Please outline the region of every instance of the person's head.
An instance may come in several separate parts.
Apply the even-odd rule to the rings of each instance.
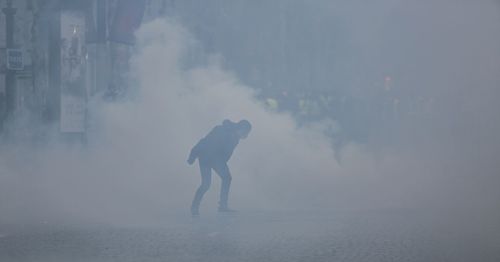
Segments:
[[[245,139],[248,135],[250,132],[252,127],[249,121],[245,120],[242,120],[237,123],[237,133],[240,138],[241,139]]]

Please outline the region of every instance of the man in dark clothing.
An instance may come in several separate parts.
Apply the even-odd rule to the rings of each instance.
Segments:
[[[191,165],[198,159],[202,181],[200,186],[197,190],[191,206],[191,212],[193,216],[199,215],[199,206],[204,195],[209,188],[211,183],[211,170],[213,169],[220,177],[222,181],[218,212],[228,212],[233,211],[228,208],[228,197],[231,180],[232,178],[227,163],[231,156],[240,139],[245,139],[248,135],[251,129],[251,124],[246,120],[242,120],[237,123],[225,119],[222,124],[215,127],[192,148],[187,162]]]

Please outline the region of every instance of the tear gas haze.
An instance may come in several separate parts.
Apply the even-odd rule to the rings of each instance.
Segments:
[[[197,167],[187,165],[186,161],[190,148],[213,127],[226,119],[234,120],[247,119],[252,123],[252,131],[247,139],[241,141],[229,163],[233,176],[230,206],[249,212],[271,210],[336,213],[345,210],[395,210],[429,214],[436,217],[436,225],[456,223],[473,231],[497,236],[500,217],[499,135],[500,55],[500,4],[496,1],[435,0],[417,1],[386,0],[382,1],[281,1],[277,4],[258,2],[267,8],[261,17],[270,27],[258,27],[260,8],[257,3],[237,1],[227,6],[227,15],[219,18],[230,33],[231,21],[249,36],[280,34],[281,7],[289,14],[286,39],[297,41],[286,45],[298,52],[283,60],[276,53],[276,61],[262,60],[261,64],[272,63],[274,68],[287,66],[278,61],[296,61],[288,68],[322,68],[316,76],[305,76],[302,71],[285,78],[276,73],[268,77],[276,86],[280,79],[287,82],[283,89],[289,92],[307,92],[298,83],[309,77],[324,90],[336,89],[347,99],[366,102],[368,110],[339,117],[324,116],[316,119],[298,119],[297,114],[284,110],[272,110],[261,98],[267,91],[242,70],[246,60],[235,54],[246,49],[237,37],[217,40],[237,46],[202,54],[203,59],[193,59],[193,55],[204,43],[183,17],[153,19],[143,23],[136,33],[136,43],[130,63],[130,91],[125,99],[109,102],[95,96],[88,106],[92,125],[88,133],[88,144],[84,146],[69,146],[55,139],[43,146],[23,146],[5,141],[0,151],[0,223],[7,224],[38,220],[70,221],[118,224],[168,224],[169,217],[188,216],[191,199],[200,180]],[[269,37],[255,37],[255,54],[280,50]],[[205,197],[201,211],[215,209],[219,180],[214,177],[212,187]],[[373,106],[391,96],[391,108],[399,111],[386,118],[378,118]],[[298,39],[311,31],[321,32],[312,38]],[[349,139],[349,134],[364,133],[363,139]],[[237,10],[252,10],[235,18]],[[330,54],[336,58],[322,64]],[[336,43],[331,48],[322,43]],[[293,19],[295,13],[305,14]]]

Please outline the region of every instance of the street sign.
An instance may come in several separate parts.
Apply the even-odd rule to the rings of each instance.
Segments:
[[[23,70],[24,68],[23,57],[23,53],[21,49],[7,49],[7,69],[12,70]]]

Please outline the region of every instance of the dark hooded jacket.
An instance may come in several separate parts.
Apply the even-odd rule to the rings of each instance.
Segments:
[[[224,120],[222,124],[215,127],[193,147],[188,158],[193,161],[197,158],[202,162],[209,163],[209,164],[226,163],[230,158],[235,148],[238,144],[240,139],[237,133],[238,129],[237,124],[229,120]]]

